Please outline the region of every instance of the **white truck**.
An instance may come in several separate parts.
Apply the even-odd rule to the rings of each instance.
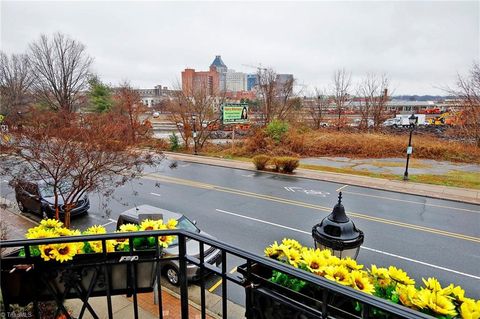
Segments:
[[[409,126],[410,125],[409,118],[411,115],[406,114],[408,115],[398,115],[394,118],[386,120],[383,124],[384,126],[405,127]],[[427,125],[425,114],[414,114],[417,118],[417,126],[422,125]]]

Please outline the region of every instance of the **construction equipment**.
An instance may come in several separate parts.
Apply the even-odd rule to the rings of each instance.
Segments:
[[[455,125],[455,117],[452,113],[448,112],[444,112],[438,116],[433,117],[435,118],[431,118],[428,120],[428,124],[431,125],[443,126],[444,125]]]

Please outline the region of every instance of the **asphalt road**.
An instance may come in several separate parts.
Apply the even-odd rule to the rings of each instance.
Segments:
[[[469,297],[480,299],[480,206],[449,201],[376,190],[365,188],[278,175],[179,162],[175,169],[169,168],[170,162],[165,161],[159,168],[149,170],[145,178],[134,181],[116,190],[114,198],[107,202],[99,196],[90,195],[91,207],[89,214],[72,220],[73,225],[82,228],[95,224],[103,224],[113,231],[119,213],[136,205],[147,204],[182,213],[197,221],[200,228],[215,236],[221,241],[263,256],[264,247],[285,237],[295,238],[305,245],[313,246],[311,227],[330,213],[337,200],[339,190],[343,191],[343,203],[349,216],[365,234],[365,240],[357,261],[366,265],[375,264],[379,266],[395,265],[407,271],[419,283],[422,277],[437,277],[443,285],[454,283],[462,286]],[[228,298],[242,304],[243,295],[240,288],[228,285]],[[222,290],[218,279],[213,277],[207,283],[207,288],[216,294]],[[242,261],[236,258],[228,258],[226,269],[233,272]],[[1,195],[13,200],[13,195],[3,182]],[[106,213],[105,204],[111,212]]]

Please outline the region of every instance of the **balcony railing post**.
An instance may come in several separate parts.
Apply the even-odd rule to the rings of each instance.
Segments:
[[[106,294],[107,302],[108,318],[111,319],[113,318],[113,313],[111,295],[110,286],[111,288],[110,278],[110,274],[109,267],[107,261],[107,249],[105,240],[103,240],[102,243],[103,260],[105,266],[103,267],[106,284]]]
[[[162,256],[162,248],[161,250],[159,244],[158,240],[158,236],[155,237],[156,255],[155,261],[156,265],[156,276],[157,294],[157,298],[159,315],[159,319],[163,319],[163,303],[162,299],[161,278],[161,265],[160,261]]]
[[[188,288],[187,275],[186,277],[187,272],[187,268],[186,253],[187,255],[186,246],[186,237],[182,234],[178,234],[179,254],[179,264],[180,272],[179,272],[181,299],[181,319],[188,319]]]
[[[204,264],[205,260],[204,261],[205,256],[204,247],[204,243],[200,241],[199,243],[200,253],[200,274],[201,282],[200,286],[201,302],[201,318],[204,319],[206,318],[206,314],[205,293],[205,268]]]

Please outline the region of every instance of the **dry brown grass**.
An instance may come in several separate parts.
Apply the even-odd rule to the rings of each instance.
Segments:
[[[274,156],[294,156],[307,157],[330,156],[342,156],[354,158],[375,158],[404,157],[408,141],[408,134],[396,135],[384,133],[357,133],[353,132],[321,131],[300,132],[293,130],[287,134],[283,141],[277,143],[260,131],[258,131],[242,143],[237,144],[235,149],[218,147],[213,147],[207,151],[223,155],[244,156],[249,157],[259,154],[266,154]],[[480,149],[472,145],[442,140],[433,136],[414,136],[412,142],[414,149],[414,157],[418,158],[473,163],[480,163]]]

